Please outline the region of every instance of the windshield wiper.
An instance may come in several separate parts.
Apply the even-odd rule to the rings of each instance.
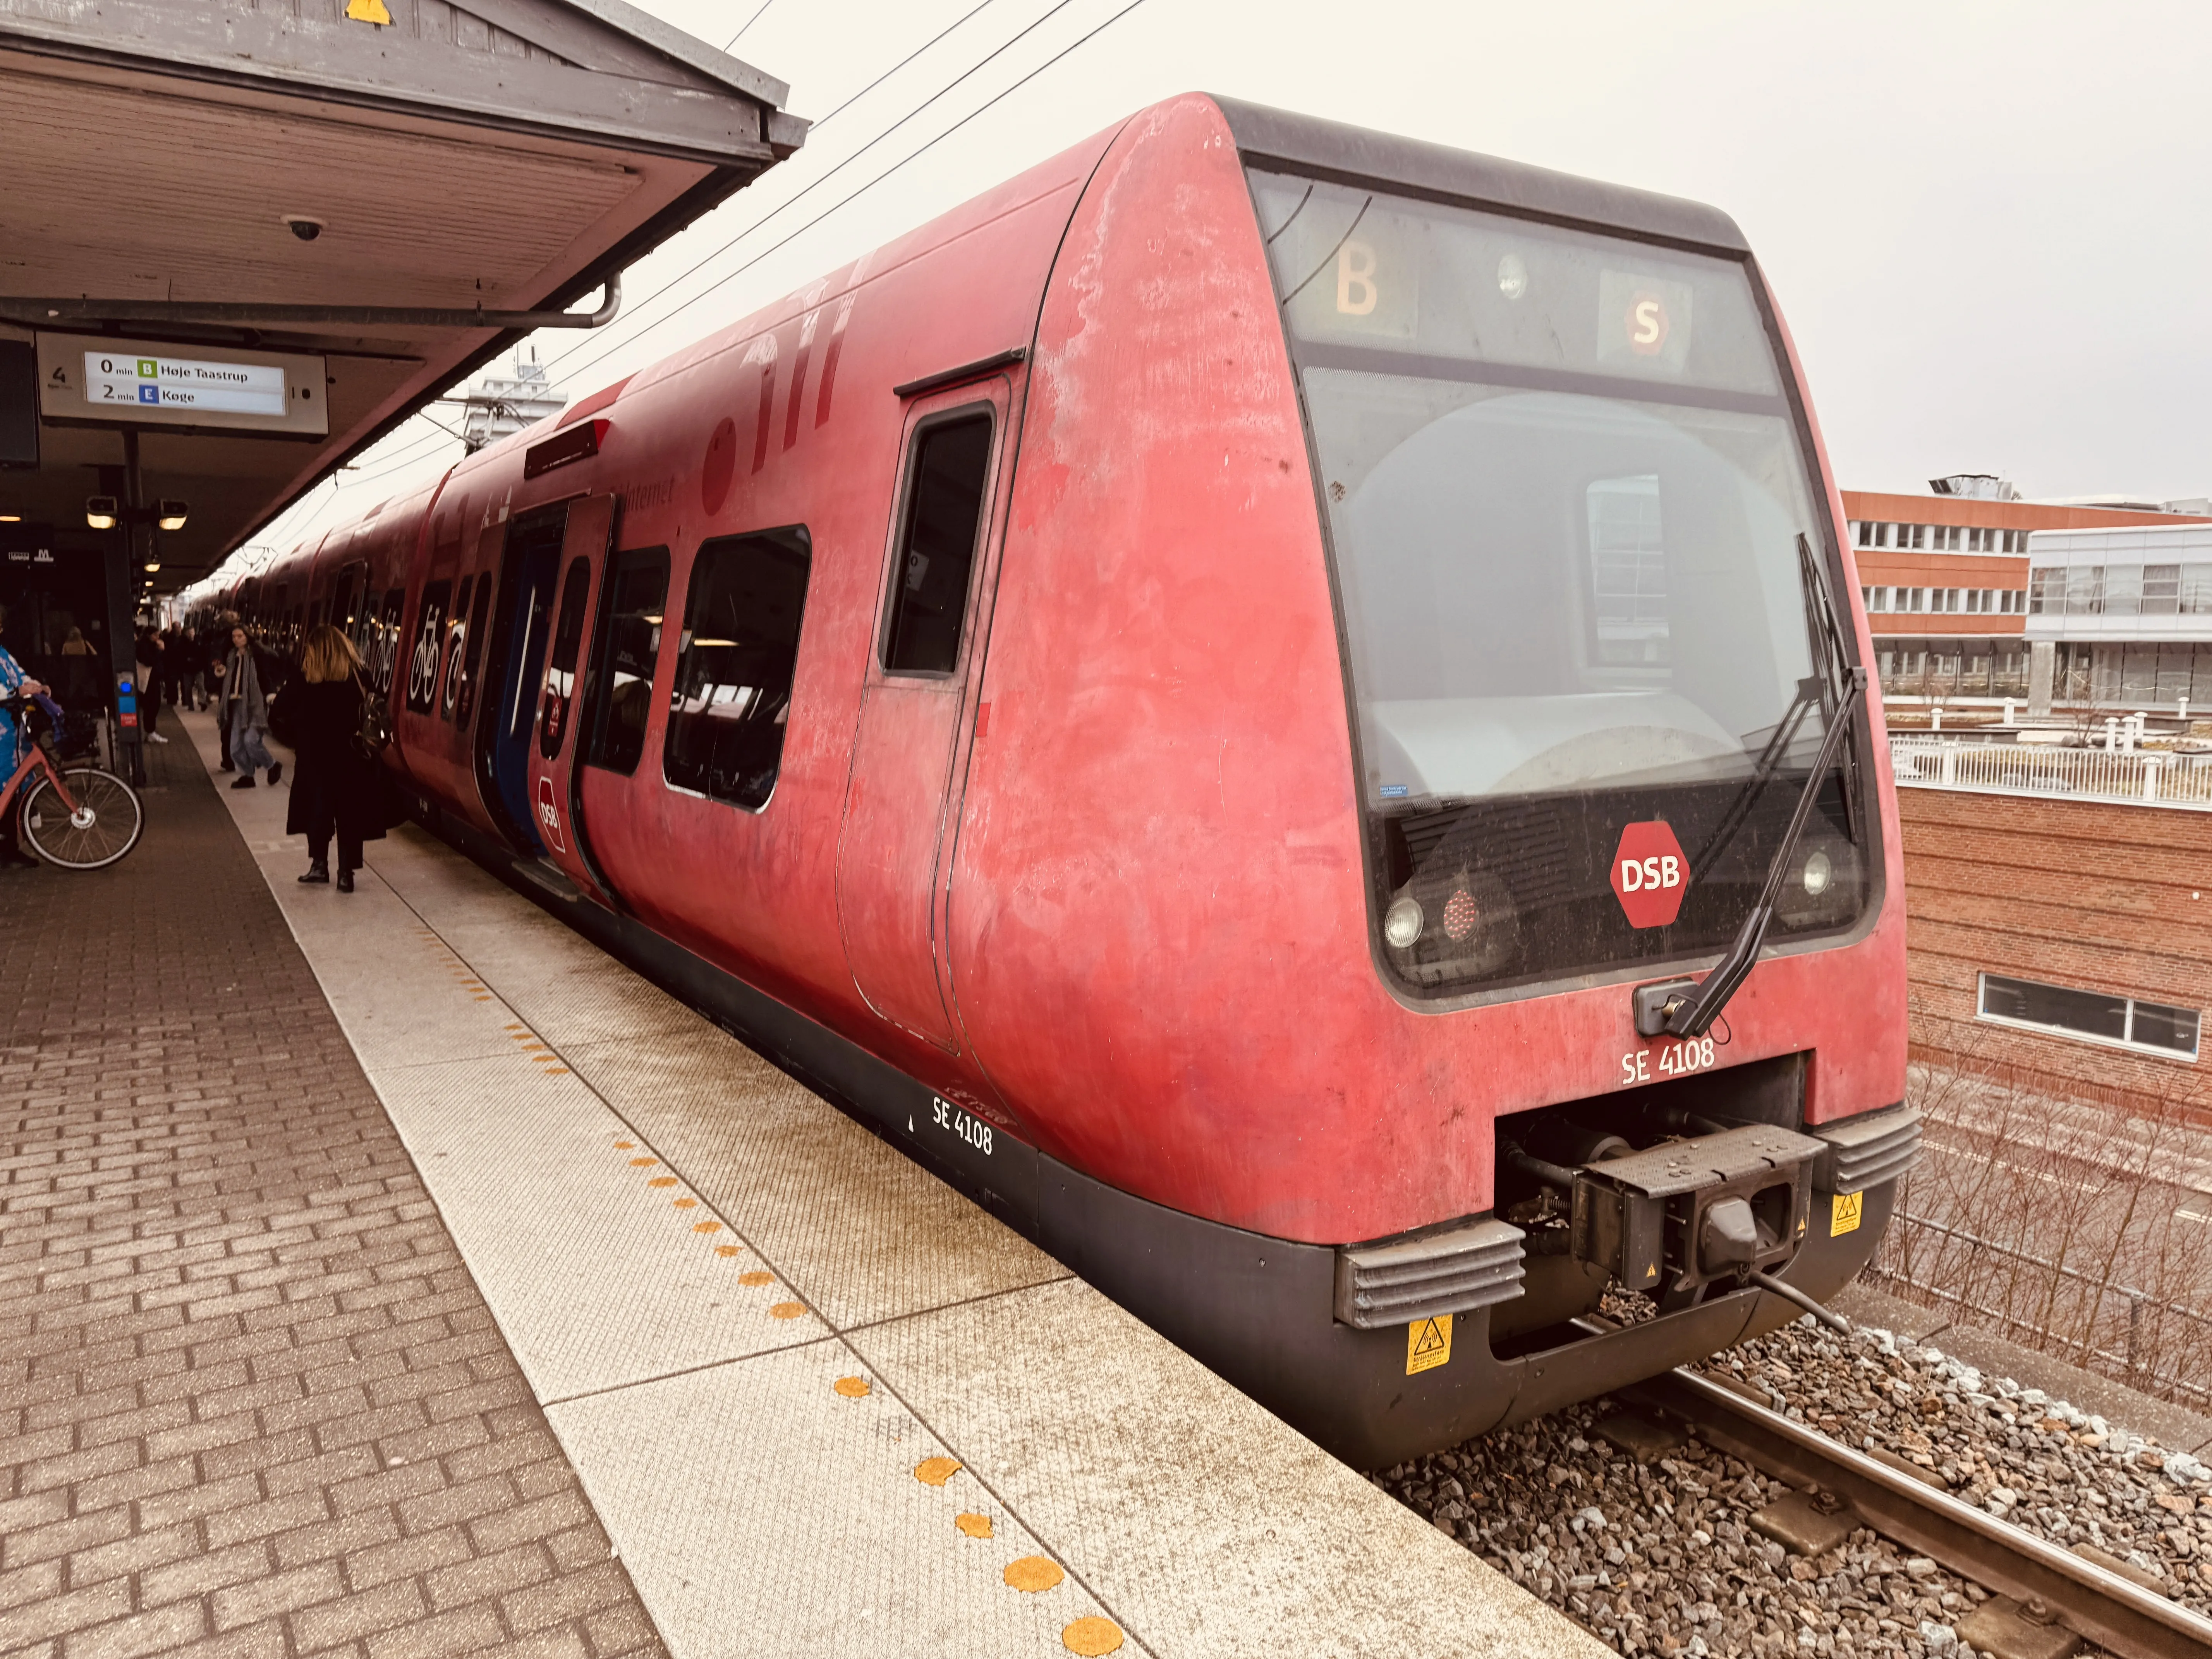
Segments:
[[[1800,532],[1796,538],[1808,636],[1815,674],[1800,685],[1798,694],[1755,768],[1753,780],[1709,844],[1714,849],[1735,835],[1808,711],[1809,692],[1817,696],[1825,729],[1823,739],[1754,904],[1721,962],[1695,986],[1657,985],[1638,988],[1633,1003],[1638,1035],[1703,1036],[1756,963],[1797,843],[1826,777],[1840,758],[1843,769],[1841,793],[1846,836],[1856,842],[1856,747],[1850,744],[1850,726],[1868,683],[1864,667],[1850,665],[1837,613],[1808,538]]]
[[[1801,532],[1796,538],[1801,571],[1801,589],[1814,673],[1798,683],[1795,696],[1755,760],[1751,775],[1692,860],[1692,871],[1707,871],[1745,823],[1785,760],[1807,716],[1815,706],[1821,711],[1824,726],[1832,725],[1850,672],[1839,624],[1808,538]],[[1856,750],[1845,757],[1844,828],[1846,839],[1857,842]]]
[[[1716,1019],[1757,961],[1797,843],[1824,782],[1850,736],[1851,720],[1868,683],[1864,667],[1853,668],[1784,834],[1772,858],[1760,894],[1721,963],[1693,987],[1652,986],[1639,988],[1635,1003],[1640,1035],[1702,1036]]]

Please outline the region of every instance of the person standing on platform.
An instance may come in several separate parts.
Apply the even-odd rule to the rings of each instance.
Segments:
[[[273,760],[266,747],[268,717],[264,678],[273,684],[266,660],[241,624],[231,629],[231,648],[224,666],[223,725],[230,735],[231,756],[240,774],[230,786],[235,790],[256,787],[255,772],[265,767],[271,787],[279,781],[283,764]]]
[[[315,884],[332,879],[327,852],[334,831],[338,843],[337,891],[354,891],[354,872],[362,866],[363,841],[383,838],[386,830],[382,774],[378,763],[364,752],[358,738],[366,693],[360,679],[361,661],[351,641],[337,627],[322,623],[309,632],[302,654],[301,680],[285,691],[288,727],[295,737],[295,775],[287,815],[287,834],[307,836],[311,863],[299,882]]]
[[[143,736],[147,742],[166,745],[168,740],[158,732],[158,714],[162,696],[170,677],[169,653],[162,634],[157,629],[141,635],[138,650],[142,668],[137,701]]]
[[[23,758],[23,747],[32,740],[18,719],[6,709],[0,709],[0,784],[10,778]],[[0,698],[33,697],[49,690],[44,684],[29,677],[3,646],[0,646]],[[0,824],[0,864],[36,867],[40,861],[22,851],[16,839],[15,801],[11,800]],[[5,627],[6,611],[0,606],[0,627]]]
[[[207,665],[209,700],[219,715],[217,725],[221,748],[220,771],[228,772],[234,770],[230,745],[230,735],[224,686],[227,672],[226,628],[212,625],[204,630],[200,649]]]
[[[57,696],[66,709],[94,712],[105,702],[100,692],[100,677],[94,650],[78,627],[70,627],[61,649],[62,665],[60,687]]]

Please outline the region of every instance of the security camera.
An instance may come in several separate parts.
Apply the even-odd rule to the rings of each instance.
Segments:
[[[289,214],[283,216],[283,222],[295,237],[304,242],[313,242],[321,234],[325,227],[325,222],[312,216]]]

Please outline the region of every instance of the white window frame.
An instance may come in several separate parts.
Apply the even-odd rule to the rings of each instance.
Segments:
[[[1986,982],[1993,975],[1987,970],[1977,971],[1976,1017],[1979,1022],[2168,1060],[2177,1064],[2195,1065],[2203,1053],[2203,1011],[2197,1010],[2197,1047],[2186,1053],[2160,1045],[2137,1042],[2128,1038],[2112,1038],[2068,1028],[1986,1012]],[[2044,985],[2051,989],[2097,995],[2117,994],[2025,979],[2015,974],[1994,975],[2022,983]],[[2131,1032],[2138,999],[2126,996],[2126,1030]]]

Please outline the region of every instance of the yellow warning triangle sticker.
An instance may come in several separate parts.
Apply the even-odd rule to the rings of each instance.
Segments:
[[[390,26],[393,21],[384,0],[349,0],[345,15],[350,21],[358,21],[381,26]]]
[[[1406,1373],[1409,1376],[1447,1364],[1450,1357],[1453,1316],[1448,1314],[1412,1322],[1408,1323]]]

